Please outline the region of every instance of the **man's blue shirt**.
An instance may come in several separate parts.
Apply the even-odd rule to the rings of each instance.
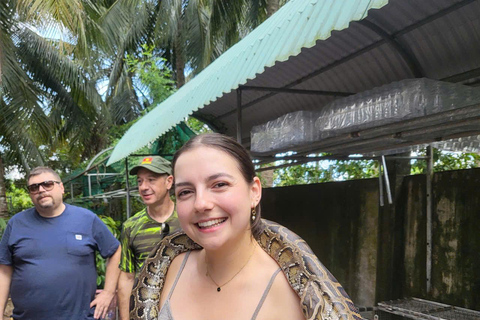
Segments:
[[[96,289],[96,278],[95,251],[99,251],[104,258],[108,257],[114,254],[118,247],[119,243],[100,219],[91,211],[78,207],[66,204],[66,210],[60,215],[53,218],[45,218],[39,215],[35,208],[28,209],[15,215],[10,219],[0,244],[0,264],[10,265],[14,268],[10,292],[14,306],[14,319],[33,319],[37,320],[50,319],[62,320],[93,319],[93,310],[89,306],[94,297]]]

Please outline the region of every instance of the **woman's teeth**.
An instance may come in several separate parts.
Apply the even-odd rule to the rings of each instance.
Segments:
[[[225,219],[215,219],[203,222],[199,222],[198,225],[201,228],[207,228],[219,225],[225,221],[227,219],[223,218]]]

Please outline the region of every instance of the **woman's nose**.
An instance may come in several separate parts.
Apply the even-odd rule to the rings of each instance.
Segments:
[[[210,210],[213,208],[213,203],[210,196],[209,196],[208,192],[202,192],[204,191],[199,192],[197,191],[195,199],[194,207],[197,212],[202,212]]]

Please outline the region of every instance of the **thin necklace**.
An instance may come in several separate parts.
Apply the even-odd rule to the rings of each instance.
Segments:
[[[208,271],[208,264],[206,260],[206,255],[205,257],[206,269],[207,269],[206,273],[206,277],[207,275],[217,287],[217,292],[219,292],[221,291],[221,287],[223,287],[226,285],[236,277],[246,266],[248,264],[256,249],[256,245],[255,245],[253,250],[248,259],[244,265],[227,281],[224,284],[220,285],[214,280]]]

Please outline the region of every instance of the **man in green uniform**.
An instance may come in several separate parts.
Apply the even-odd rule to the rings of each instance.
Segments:
[[[180,228],[179,225],[174,202],[171,200],[169,192],[173,183],[173,178],[171,174],[171,163],[159,156],[149,156],[140,160],[138,164],[130,170],[130,175],[137,175],[138,188],[141,197],[146,207],[124,222],[121,237],[122,250],[120,263],[119,267],[121,272],[118,284],[119,316],[121,320],[127,320],[129,312],[129,300],[135,277],[140,270],[145,260],[151,252],[165,235]]]

